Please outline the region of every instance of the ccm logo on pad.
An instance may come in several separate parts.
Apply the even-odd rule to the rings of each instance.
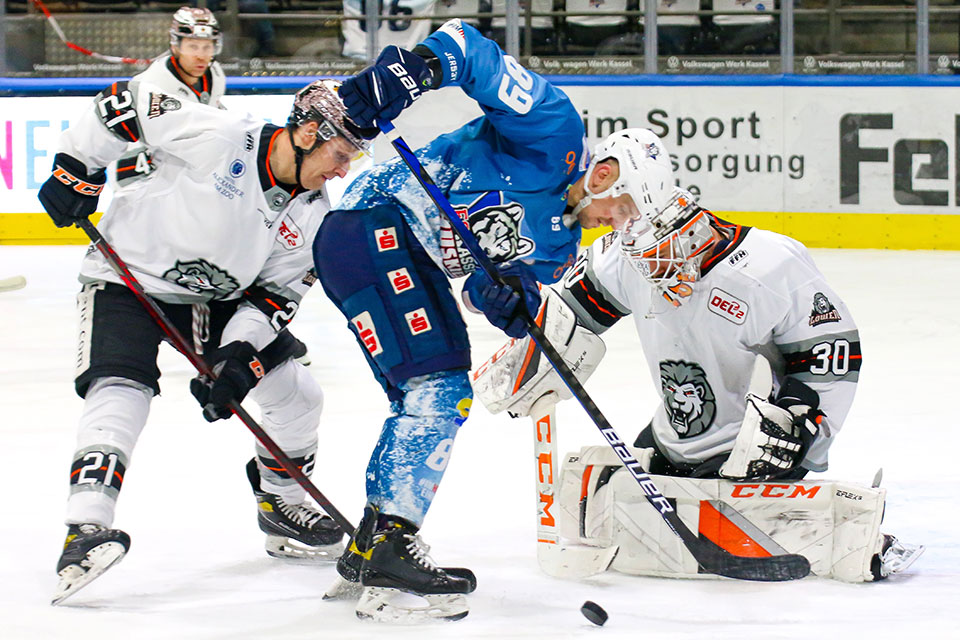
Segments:
[[[383,352],[382,346],[380,342],[371,316],[369,312],[363,312],[351,319],[351,323],[355,326],[358,336],[370,355],[375,356]]]
[[[748,305],[741,300],[719,288],[714,288],[710,294],[708,306],[711,311],[716,314],[735,324],[740,325],[744,324],[748,309]]]

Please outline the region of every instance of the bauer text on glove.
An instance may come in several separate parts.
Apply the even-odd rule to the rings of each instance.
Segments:
[[[361,128],[376,127],[379,120],[392,120],[421,96],[423,92],[432,87],[432,74],[428,64],[420,54],[389,45],[381,53],[374,64],[344,81],[339,91],[349,116]]]

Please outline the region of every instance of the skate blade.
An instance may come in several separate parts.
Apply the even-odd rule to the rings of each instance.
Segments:
[[[323,597],[323,600],[358,600],[362,594],[363,588],[359,582],[351,582],[344,579],[338,575],[336,581],[326,592]]]
[[[434,621],[455,621],[466,617],[469,610],[464,594],[414,594],[395,589],[379,587],[365,587],[356,608],[357,618],[396,624],[415,624]]]
[[[913,545],[897,542],[903,550],[891,558],[883,560],[883,569],[887,576],[903,572],[908,568],[922,555],[925,550],[925,545]]]
[[[59,579],[51,605],[57,605],[70,596],[94,580],[120,561],[126,553],[126,548],[120,542],[110,541],[97,546],[88,551],[84,559],[79,565],[75,564],[69,565],[58,573]]]
[[[305,563],[325,563],[336,562],[344,551],[344,545],[340,542],[331,545],[319,546],[313,546],[305,545],[289,538],[278,536],[267,536],[265,543],[265,549],[268,555],[277,558],[298,560]]]

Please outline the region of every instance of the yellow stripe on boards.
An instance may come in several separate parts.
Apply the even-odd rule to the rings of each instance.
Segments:
[[[728,221],[770,230],[790,236],[811,248],[846,248],[960,250],[960,215],[774,212],[713,211],[717,216]],[[12,213],[0,215],[0,244],[25,245],[87,244],[88,240],[83,232],[76,228],[57,229],[45,213]],[[589,244],[611,229],[605,227],[583,231],[583,245]],[[95,214],[92,219],[95,223],[101,214]]]
[[[960,215],[892,214],[842,213],[712,211],[720,218],[734,223],[766,229],[790,236],[811,248],[862,248],[887,249],[960,250]],[[587,245],[611,229],[606,227],[584,231],[582,244]]]

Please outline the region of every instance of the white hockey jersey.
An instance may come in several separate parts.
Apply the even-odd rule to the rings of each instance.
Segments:
[[[237,114],[169,96],[150,84],[134,81],[115,83],[96,97],[89,111],[61,135],[58,151],[76,157],[89,168],[103,167],[122,153],[130,142],[143,142],[160,160],[155,175],[116,195],[97,227],[151,296],[169,303],[192,303],[236,298],[255,289],[266,302],[261,307],[277,330],[289,321],[313,280],[311,239],[330,206],[325,190],[302,192],[293,186],[277,183],[268,164],[273,143],[285,130],[243,114]],[[101,280],[121,282],[97,250],[90,249],[81,267],[81,282]]]
[[[131,79],[153,84],[166,93],[184,101],[196,102],[224,109],[220,101],[225,92],[225,75],[219,62],[213,61],[202,78],[194,85],[186,84],[178,73],[176,59],[169,53],[158,57],[142,72]],[[143,144],[132,142],[110,172],[115,182],[115,189],[121,189],[136,181],[149,176],[156,167],[151,154],[147,153]]]
[[[746,393],[757,353],[771,361],[778,391],[786,376],[792,376],[818,392],[821,410],[826,414],[819,434],[801,466],[819,472],[827,468],[827,451],[852,404],[861,363],[859,333],[848,308],[826,282],[804,246],[787,236],[714,220],[731,236],[728,244],[703,263],[701,279],[694,284],[692,296],[679,307],[673,307],[621,256],[619,232],[604,235],[586,250],[565,278],[562,294],[583,324],[599,334],[624,315],[632,314],[652,378],[659,382],[662,401],[651,422],[654,438],[673,463],[696,464],[731,450],[744,416]]]

